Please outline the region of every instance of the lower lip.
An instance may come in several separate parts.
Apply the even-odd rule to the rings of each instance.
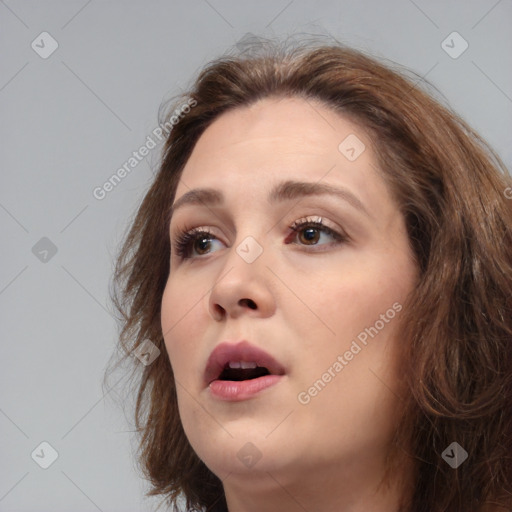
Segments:
[[[228,401],[240,401],[248,399],[254,396],[261,391],[274,385],[283,377],[280,375],[266,375],[259,378],[242,381],[236,381],[216,380],[210,383],[209,388],[214,396],[220,399]]]

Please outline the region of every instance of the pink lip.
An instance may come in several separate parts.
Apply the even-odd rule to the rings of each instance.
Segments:
[[[212,394],[220,399],[228,401],[239,401],[248,399],[264,389],[272,386],[282,379],[283,375],[268,375],[249,380],[243,381],[229,381],[215,380],[208,386]]]
[[[212,394],[218,398],[229,401],[238,401],[248,399],[263,390],[277,383],[285,373],[285,368],[269,354],[244,340],[234,344],[226,342],[219,344],[212,352],[207,362],[204,377],[205,387],[209,387]],[[226,381],[217,379],[229,361],[237,361],[254,362],[259,366],[266,367],[271,374],[254,379],[242,381]]]

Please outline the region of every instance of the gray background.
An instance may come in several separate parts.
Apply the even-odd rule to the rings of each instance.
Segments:
[[[116,338],[117,327],[107,298],[113,258],[129,219],[147,187],[158,162],[159,146],[101,201],[92,196],[94,188],[102,185],[143,143],[158,123],[157,114],[161,101],[181,92],[199,68],[249,33],[270,37],[299,32],[331,34],[340,40],[406,66],[431,81],[455,110],[487,139],[510,168],[512,161],[512,70],[509,59],[512,54],[512,2],[508,0],[450,1],[403,0],[383,1],[242,1],[227,0],[157,1],[0,1],[0,131],[2,162],[0,196],[0,226],[2,237],[2,257],[0,269],[1,346],[0,447],[0,511],[150,510],[159,500],[142,498],[147,485],[138,474],[133,457],[133,423],[105,395],[100,382]],[[446,53],[440,43],[455,30],[470,44],[467,50],[456,59]],[[40,442],[47,441],[60,455],[48,469],[42,469],[31,456],[36,447],[42,459]],[[58,49],[45,60],[31,47],[33,40],[48,51],[50,41],[37,37],[46,30],[58,43]],[[47,241],[38,242],[45,236],[58,250],[53,256]]]

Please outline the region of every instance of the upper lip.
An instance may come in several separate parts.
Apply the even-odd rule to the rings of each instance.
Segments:
[[[235,343],[225,342],[220,343],[212,352],[209,357],[206,365],[204,377],[206,386],[219,377],[228,362],[235,362],[240,361],[251,362],[255,362],[258,366],[267,368],[270,374],[279,375],[283,375],[285,371],[284,367],[269,354],[258,347],[251,345],[248,341],[244,340]]]

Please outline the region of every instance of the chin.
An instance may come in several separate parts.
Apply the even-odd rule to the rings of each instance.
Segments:
[[[293,451],[289,451],[283,438],[276,434],[268,435],[271,430],[263,426],[259,429],[252,421],[250,434],[247,429],[249,422],[244,420],[238,423],[235,427],[232,423],[228,429],[233,437],[226,434],[221,438],[209,439],[202,438],[199,443],[191,443],[195,451],[208,468],[221,479],[225,478],[227,474],[250,475],[255,476],[260,473],[264,475],[268,472],[281,471],[285,465],[293,466],[298,462],[291,459]]]

